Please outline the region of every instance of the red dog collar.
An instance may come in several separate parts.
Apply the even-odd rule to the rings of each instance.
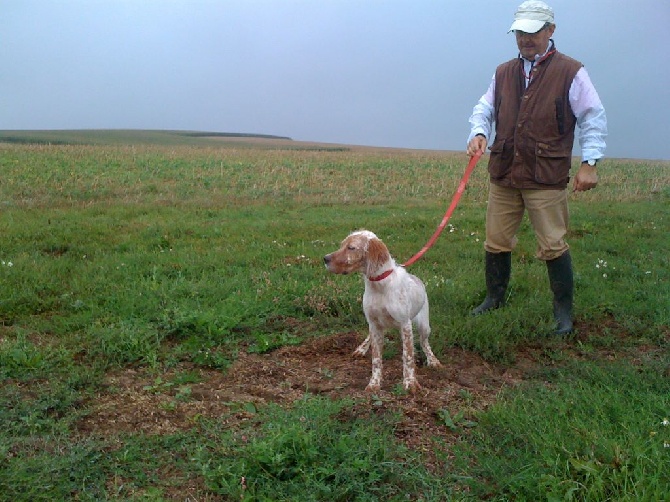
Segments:
[[[390,269],[378,276],[374,277],[368,277],[369,281],[375,282],[380,281],[386,278],[392,273],[393,273],[394,269]]]

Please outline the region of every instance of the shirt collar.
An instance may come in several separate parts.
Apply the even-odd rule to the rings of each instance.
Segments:
[[[534,64],[546,56],[548,52],[556,48],[553,39],[550,39],[547,48],[544,53],[540,55],[541,54],[535,55],[533,62],[521,56],[520,57],[526,64],[530,63]]]

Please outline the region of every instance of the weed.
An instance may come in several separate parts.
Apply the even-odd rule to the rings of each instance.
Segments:
[[[470,428],[478,426],[476,421],[466,419],[465,415],[465,411],[460,411],[452,416],[448,409],[443,409],[438,411],[438,415],[442,423],[449,429],[454,432],[460,431],[462,427]]]

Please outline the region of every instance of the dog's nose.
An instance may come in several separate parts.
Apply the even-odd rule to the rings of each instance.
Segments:
[[[331,255],[328,255],[324,256],[323,260],[326,265],[331,261]]]

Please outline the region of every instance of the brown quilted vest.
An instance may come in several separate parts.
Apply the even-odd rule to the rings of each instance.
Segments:
[[[500,186],[537,189],[564,189],[569,180],[576,119],[569,104],[568,94],[572,81],[583,64],[557,51],[533,67],[531,83],[524,89],[523,61],[518,57],[497,67],[495,78],[495,99],[494,108],[496,128],[495,140],[490,147],[491,154],[488,166],[491,182]]]

